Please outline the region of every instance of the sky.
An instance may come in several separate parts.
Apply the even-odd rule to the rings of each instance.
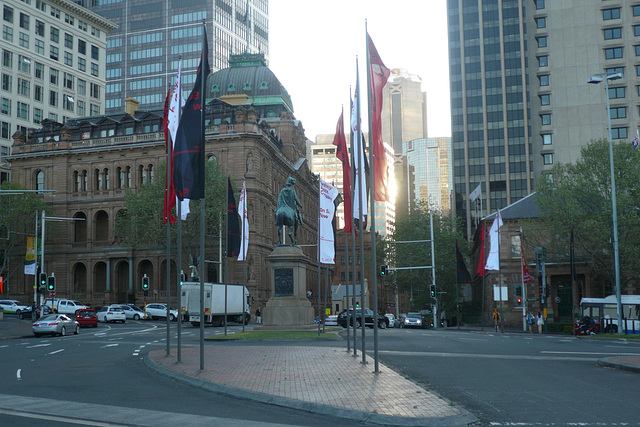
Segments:
[[[427,94],[428,137],[451,136],[446,0],[322,0],[318,1],[300,0],[269,0],[269,66],[291,97],[296,118],[302,122],[307,138],[314,140],[317,134],[334,134],[342,106],[345,111],[345,129],[348,129],[350,91],[356,87],[356,56],[359,64],[361,91],[366,95],[366,35],[365,24],[382,60],[389,69],[400,68],[422,77],[422,88]],[[366,104],[363,97],[363,127],[366,132]]]

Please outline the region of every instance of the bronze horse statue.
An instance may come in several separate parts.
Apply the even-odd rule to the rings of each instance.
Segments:
[[[283,226],[288,226],[287,236],[288,234],[292,245],[297,245],[297,227],[302,224],[302,219],[298,207],[303,208],[293,187],[296,182],[295,178],[288,177],[286,187],[282,189],[278,197],[277,208],[275,213],[278,232],[278,240],[279,244],[286,244],[286,236],[284,242],[281,235]]]

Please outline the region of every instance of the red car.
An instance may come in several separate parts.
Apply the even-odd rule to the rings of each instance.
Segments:
[[[83,327],[92,327],[96,328],[98,325],[98,319],[96,313],[94,309],[81,309],[76,312],[75,320]]]

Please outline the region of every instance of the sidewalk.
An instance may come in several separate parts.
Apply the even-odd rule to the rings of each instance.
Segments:
[[[226,343],[206,343],[204,351],[204,371],[200,371],[200,348],[182,348],[180,364],[176,363],[176,349],[172,349],[170,357],[166,357],[166,350],[151,351],[145,359],[148,366],[156,371],[192,385],[214,392],[245,399],[353,420],[361,423],[404,426],[463,426],[477,421],[472,414],[409,380],[383,365],[379,365],[379,374],[374,373],[374,360],[367,356],[367,364],[362,364],[362,355],[354,356],[343,348],[282,345],[241,345]]]

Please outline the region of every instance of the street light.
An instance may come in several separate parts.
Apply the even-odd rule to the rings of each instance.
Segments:
[[[608,81],[623,78],[622,73],[598,73],[593,75],[588,79],[588,83],[599,84],[604,80],[605,84],[606,104],[608,127],[608,135],[610,162],[611,188],[612,204],[613,237],[614,255],[615,284],[617,304],[618,332],[622,331],[622,315],[621,292],[620,280],[619,257],[617,217],[616,191],[614,169],[613,149],[611,123],[609,95],[608,90]]]

